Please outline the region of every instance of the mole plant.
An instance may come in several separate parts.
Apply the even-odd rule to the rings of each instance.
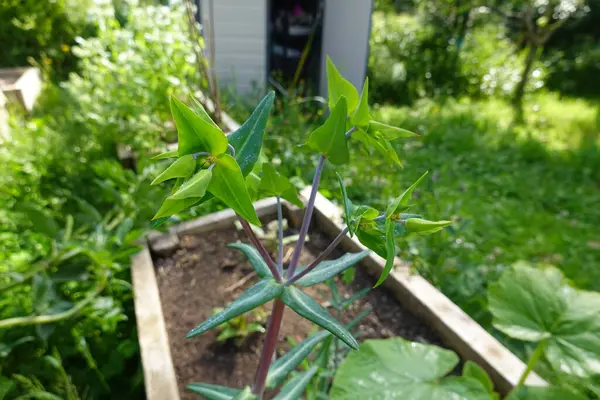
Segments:
[[[274,100],[274,93],[267,94],[246,122],[236,131],[226,136],[199,104],[194,111],[175,98],[171,98],[171,109],[178,132],[178,149],[159,155],[156,159],[177,158],[153,183],[175,179],[175,186],[154,217],[157,224],[176,213],[215,197],[234,210],[252,245],[238,243],[233,246],[248,258],[261,280],[243,293],[223,310],[192,329],[186,337],[190,339],[268,302],[273,301],[262,352],[253,383],[242,390],[195,382],[187,388],[209,399],[261,399],[266,388],[274,388],[283,383],[285,379],[321,341],[332,335],[352,349],[358,348],[358,343],[348,330],[302,289],[329,280],[368,256],[368,251],[346,254],[334,260],[324,261],[346,235],[355,235],[365,246],[386,259],[385,267],[375,286],[381,285],[392,269],[395,256],[395,238],[409,233],[428,234],[436,232],[449,225],[449,221],[428,221],[415,214],[407,214],[413,190],[426,174],[391,202],[386,210],[380,211],[365,205],[355,205],[348,198],[340,176],[340,182],[344,200],[346,227],[309,266],[300,266],[299,262],[311,220],[322,171],[329,164],[341,167],[350,162],[348,141],[353,140],[360,142],[368,152],[374,149],[382,157],[399,166],[400,161],[390,142],[397,139],[418,136],[412,132],[371,120],[368,104],[368,79],[364,84],[361,95],[338,71],[331,60],[327,58],[327,67],[329,116],[323,124],[308,135],[305,146],[318,153],[319,157],[298,238],[288,264],[284,266],[282,239],[282,198],[297,203],[296,189],[268,163],[262,164],[262,176],[252,173],[261,149],[264,131]],[[277,197],[279,227],[277,256],[274,261],[249,225],[262,225],[251,202],[256,193]],[[273,362],[285,307],[289,308],[325,330],[309,337],[279,359]],[[317,365],[291,378],[279,391],[276,399],[294,399],[299,397],[318,370]]]

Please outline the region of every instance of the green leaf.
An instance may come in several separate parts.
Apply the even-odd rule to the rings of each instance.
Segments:
[[[319,127],[310,134],[306,144],[314,150],[327,157],[329,161],[336,165],[346,164],[349,160],[349,154],[347,140],[345,135],[346,125],[346,97],[341,97],[326,120],[324,124]]]
[[[452,224],[452,221],[430,221],[419,218],[410,218],[405,221],[405,228],[408,233],[416,233],[422,235],[430,234],[437,232],[446,227]]]
[[[269,195],[282,195],[285,191],[291,187],[290,181],[285,177],[281,175],[275,170],[273,166],[267,163],[263,163],[262,168],[262,174],[259,189]]]
[[[394,140],[400,138],[405,138],[414,137],[419,135],[408,130],[396,127],[379,122],[375,121],[371,121],[368,123],[369,127],[369,133],[375,133],[379,135],[385,139],[389,141]]]
[[[196,166],[196,163],[192,155],[185,155],[175,161],[164,171],[152,181],[151,185],[155,185],[163,182],[167,180],[178,178],[187,178],[193,174]]]
[[[254,172],[250,172],[246,177],[245,180],[247,189],[249,194],[252,201],[256,201],[259,197],[259,195],[260,177],[256,174]]]
[[[202,117],[197,114],[172,95],[171,100],[171,110],[178,132],[178,152],[179,156],[190,155],[197,152],[208,152],[214,155],[222,154],[227,151],[228,140],[224,133],[212,123],[208,122]]]
[[[533,387],[521,386],[512,390],[505,400],[584,400],[587,398],[563,388],[553,386],[543,387]]]
[[[212,176],[212,171],[208,170],[200,170],[194,175],[189,179],[183,183],[181,187],[173,194],[169,198],[173,199],[200,198],[204,195],[211,180]]]
[[[258,396],[257,396],[253,394],[250,386],[247,386],[242,390],[234,397],[230,400],[258,400]]]
[[[25,202],[26,203],[21,203],[16,206],[16,211],[23,213],[31,223],[33,231],[41,233],[52,238],[54,238],[58,234],[59,228],[55,220],[44,211],[34,204],[33,203]]]
[[[304,390],[311,380],[316,373],[318,368],[314,366],[308,370],[297,375],[284,385],[277,396],[272,400],[295,400],[300,399],[302,394]]]
[[[595,292],[580,291],[568,286],[561,272],[555,268],[534,268],[519,263],[504,272],[498,281],[490,285],[488,292],[489,308],[494,318],[493,323],[496,328],[513,338],[526,341],[545,341],[543,349],[545,357],[552,367],[557,371],[585,378],[600,373],[600,294]]]
[[[219,342],[223,342],[231,338],[232,338],[236,337],[238,333],[235,329],[231,327],[227,327],[221,331],[217,337],[217,341]]]
[[[404,211],[408,208],[414,190],[425,177],[429,173],[427,171],[399,196],[391,202],[388,206],[386,210],[386,218],[390,218],[396,213]]]
[[[171,158],[177,158],[179,154],[177,149],[173,149],[175,150],[168,151],[157,155],[152,157],[151,160],[161,160]]]
[[[206,111],[204,107],[196,98],[192,98],[192,100],[194,104],[196,109],[194,110],[198,116],[199,116],[206,122],[210,124],[214,127],[220,130],[218,126],[212,119]]]
[[[392,269],[394,265],[395,257],[396,253],[395,249],[394,230],[394,221],[386,219],[385,223],[386,241],[386,263],[382,272],[377,282],[373,287],[377,287],[383,283],[388,276]]]
[[[153,221],[161,219],[160,223],[153,224],[153,228],[157,226],[164,222],[169,217],[194,205],[202,199],[198,198],[174,199],[167,198],[163,203],[155,215],[152,219]]]
[[[187,339],[203,333],[227,321],[244,313],[278,297],[283,293],[283,286],[277,283],[272,279],[264,279],[248,289],[238,297],[222,311],[200,324],[185,335]]]
[[[380,230],[375,222],[370,221],[367,223],[361,223],[356,231],[357,237],[362,244],[373,251],[381,257],[386,258],[388,253],[387,248],[386,241],[386,237],[385,233]]]
[[[357,126],[364,127],[368,126],[370,122],[371,118],[369,111],[368,98],[368,90],[369,82],[368,77],[365,80],[365,81],[361,95],[359,104],[354,113],[351,119],[352,123]]]
[[[296,188],[292,184],[286,191],[282,193],[281,198],[282,198],[295,205],[299,207],[303,207],[303,203],[298,197],[298,192]]]
[[[462,377],[444,377],[457,365],[459,358],[454,352],[434,346],[408,341],[396,337],[388,339],[366,340],[360,347],[358,351],[350,353],[340,366],[334,378],[330,397],[335,400],[364,399],[380,400],[395,399],[426,400],[490,400],[491,398],[487,391],[479,381]]]
[[[272,278],[272,275],[266,263],[259,253],[256,248],[247,244],[243,243],[231,243],[227,246],[236,249],[240,251],[246,256],[257,273],[261,278]]]
[[[307,338],[295,346],[283,356],[274,362],[269,369],[267,377],[267,387],[272,388],[280,384],[285,378],[291,372],[313,351],[313,349],[327,337],[331,334],[325,331],[321,331]]]
[[[326,69],[328,92],[328,101],[329,107],[332,111],[336,107],[339,100],[343,97],[345,97],[347,102],[347,109],[348,113],[343,116],[349,115],[349,113],[355,110],[359,102],[359,96],[355,87],[341,75],[329,56],[327,56],[326,63]]]
[[[213,169],[213,177],[208,186],[208,191],[232,209],[250,223],[260,226],[261,223],[257,215],[251,200],[240,168],[234,158],[227,154],[220,154],[217,158],[215,167]]]
[[[372,135],[366,132],[362,129],[358,129],[352,134],[352,138],[353,138],[361,142],[368,149],[372,147],[376,150],[388,160],[398,165],[398,166],[402,166],[402,164],[398,157],[398,156],[393,147],[386,139],[381,136],[376,135]]]
[[[264,132],[273,104],[275,97],[275,93],[271,90],[260,102],[246,122],[237,130],[226,137],[230,144],[234,147],[236,154],[235,158],[239,165],[244,176],[247,176],[252,170],[259,156],[262,145]]]
[[[15,388],[16,384],[10,379],[3,376],[0,376],[0,400],[1,400],[5,399],[8,394]]]
[[[354,230],[351,223],[350,224],[350,219],[352,214],[351,209],[352,211],[352,204],[348,197],[345,185],[342,178],[339,173],[336,172],[339,184],[342,192],[343,202],[345,214],[345,221],[349,231],[351,238],[354,234]]]
[[[216,385],[203,383],[193,383],[186,386],[187,389],[193,392],[202,396],[208,400],[230,400],[242,391],[239,389],[235,389],[223,386]]]
[[[477,380],[485,387],[488,392],[493,393],[494,391],[494,385],[491,379],[485,370],[477,364],[469,360],[467,360],[464,365],[462,372],[462,376],[472,378]]]
[[[330,332],[352,348],[356,349],[358,344],[351,334],[311,297],[293,286],[286,287],[281,298],[283,302],[298,314]]]
[[[334,260],[324,261],[318,264],[312,271],[295,282],[294,284],[305,287],[311,286],[325,281],[335,276],[364,259],[369,253],[369,251],[364,251],[357,253],[346,253],[345,255]],[[297,272],[301,272],[301,269]]]

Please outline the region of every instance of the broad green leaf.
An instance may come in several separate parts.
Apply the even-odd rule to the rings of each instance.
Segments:
[[[348,197],[345,185],[342,178],[339,173],[336,173],[341,190],[342,194],[345,216],[344,214],[346,224],[349,230],[350,236],[352,237],[354,233],[354,230],[350,221],[351,216],[352,214],[351,209],[352,211],[352,204]]]
[[[282,198],[295,205],[299,207],[303,207],[304,204],[302,202],[298,197],[298,192],[296,188],[292,184],[287,190],[282,193],[281,198]]]
[[[472,378],[477,380],[485,387],[488,392],[493,393],[494,391],[494,385],[490,377],[484,369],[477,364],[472,361],[467,360],[464,365],[462,371],[462,376]]]
[[[256,201],[259,197],[259,195],[260,177],[256,174],[253,171],[246,176],[245,180],[247,189],[249,194],[252,201]]]
[[[379,212],[375,209],[369,206],[363,205],[353,206],[352,208],[350,220],[350,229],[355,232],[359,226],[363,222],[372,221],[379,216]]]
[[[9,393],[15,388],[16,384],[10,379],[6,377],[2,376],[0,376],[0,400],[4,400]]]
[[[572,392],[564,388],[554,386],[542,387],[535,387],[521,386],[512,390],[505,400],[584,400],[587,398]]]
[[[546,359],[556,371],[583,377],[600,374],[600,293],[576,290],[568,285],[560,271],[555,268],[534,268],[519,263],[504,272],[498,281],[490,285],[488,292],[489,308],[494,318],[493,323],[496,328],[513,338],[533,342],[544,341],[544,354]]]
[[[234,148],[236,153],[235,158],[239,165],[243,175],[246,176],[251,172],[259,156],[262,145],[264,132],[273,104],[275,97],[275,93],[271,90],[260,102],[246,122],[237,130],[226,137],[228,141]]]
[[[452,224],[452,221],[430,221],[419,218],[410,218],[405,221],[405,228],[408,233],[416,233],[422,235],[430,234],[437,232],[446,227]]]
[[[291,185],[290,181],[286,177],[281,175],[275,170],[273,166],[265,162],[262,166],[262,174],[259,189],[269,195],[280,195],[284,193]]]
[[[293,286],[287,286],[283,292],[281,298],[283,302],[298,314],[330,332],[352,348],[358,348],[358,344],[351,334],[310,296]]]
[[[266,263],[259,253],[256,248],[247,244],[243,243],[231,243],[227,246],[239,250],[246,256],[257,273],[261,278],[272,278],[272,275]]]
[[[429,173],[427,171],[399,196],[391,202],[388,206],[386,210],[386,218],[390,218],[396,213],[404,211],[408,208],[410,200],[411,200],[413,191],[425,177]]]
[[[181,187],[172,195],[168,198],[174,199],[200,198],[204,195],[206,191],[210,181],[212,177],[212,171],[208,170],[200,170],[194,175],[189,179],[183,183]]]
[[[203,383],[193,383],[186,386],[187,389],[193,392],[202,396],[208,400],[230,400],[240,393],[242,391],[239,389],[235,389],[223,386],[216,385]]]
[[[327,56],[326,63],[326,69],[328,92],[328,103],[331,110],[335,108],[340,98],[345,97],[347,102],[347,108],[348,114],[355,110],[359,102],[359,96],[355,87],[341,75],[329,56]]]
[[[250,386],[247,386],[243,389],[234,397],[230,400],[258,400],[258,396],[257,396],[253,394]]]
[[[210,124],[215,127],[215,128],[220,129],[218,126],[212,119],[206,111],[204,107],[196,98],[192,98],[192,100],[194,104],[196,109],[195,110],[196,114],[201,117],[204,121]]]
[[[153,225],[155,227],[166,221],[169,217],[194,205],[202,199],[198,198],[174,199],[167,198],[163,203],[155,215],[152,219],[153,221],[160,220],[160,222]]]
[[[248,289],[238,297],[228,306],[222,311],[200,324],[185,335],[187,339],[203,333],[227,321],[278,297],[282,294],[283,286],[277,283],[272,279],[264,279]]]
[[[349,154],[347,140],[345,135],[346,125],[346,107],[347,105],[345,97],[341,97],[331,112],[324,124],[319,127],[310,134],[306,144],[314,150],[327,157],[329,161],[336,165],[340,165],[349,162]]]
[[[23,213],[32,225],[32,230],[39,232],[49,237],[54,238],[58,234],[59,228],[55,220],[44,211],[34,204],[33,203],[25,202],[26,203],[21,203],[16,206],[16,211]]]
[[[373,287],[377,287],[383,283],[391,271],[394,265],[395,257],[396,253],[394,235],[394,221],[387,219],[385,220],[386,254],[386,263],[382,272],[377,282]]]
[[[354,125],[362,127],[368,126],[370,122],[371,118],[369,111],[368,98],[368,86],[369,82],[368,77],[365,80],[365,81],[361,95],[359,104],[354,113],[351,120]]]
[[[362,244],[373,251],[381,257],[385,258],[387,257],[386,234],[380,230],[375,222],[370,221],[367,223],[361,223],[356,231],[357,237]]]
[[[491,398],[484,386],[478,380],[461,377],[444,377],[458,364],[459,358],[454,352],[434,346],[408,341],[395,337],[396,338],[369,340],[365,341],[356,352],[351,352],[339,367],[333,381],[330,397],[334,400],[366,399],[377,400],[405,399],[417,400],[490,400]]]
[[[324,261],[320,263],[310,272],[295,282],[294,284],[305,287],[311,286],[325,281],[335,276],[364,259],[369,253],[369,251],[364,251],[357,253],[346,253],[345,255],[334,260]],[[301,272],[301,268],[300,270],[297,272]]]
[[[318,368],[314,365],[313,367],[297,375],[284,385],[277,396],[272,400],[295,400],[300,399],[303,392],[306,387],[310,382],[313,377],[316,373]]]
[[[353,138],[359,141],[369,150],[372,146],[376,150],[388,160],[400,166],[403,166],[397,155],[391,144],[384,138],[380,136],[376,135],[372,135],[366,132],[362,129],[358,129],[352,134],[352,138]]]
[[[169,151],[157,155],[152,157],[151,160],[159,160],[171,158],[177,158],[179,154],[177,149]]]
[[[196,166],[196,163],[192,155],[185,155],[175,161],[164,171],[152,181],[151,185],[155,185],[163,182],[167,180],[178,178],[187,178],[193,174]]]
[[[258,226],[261,225],[251,200],[241,171],[237,163],[233,157],[227,154],[222,154],[217,157],[215,166],[213,169],[213,176],[208,186],[208,191],[224,203],[249,222]]]
[[[171,100],[171,110],[178,132],[178,152],[179,156],[190,155],[197,152],[207,152],[216,155],[226,152],[228,141],[226,136],[220,129],[197,114],[172,95]]]
[[[400,138],[405,138],[414,137],[419,135],[405,129],[400,128],[385,124],[380,122],[375,121],[371,121],[368,123],[369,127],[369,133],[373,133],[377,134],[381,136],[385,139],[389,141],[394,140]]]
[[[307,338],[295,346],[283,356],[274,362],[269,369],[267,377],[267,387],[272,388],[280,384],[285,378],[291,372],[312,352],[315,347],[327,337],[331,334],[325,331],[321,331]]]

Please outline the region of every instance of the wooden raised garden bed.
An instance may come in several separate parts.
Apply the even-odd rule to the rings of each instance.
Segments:
[[[166,234],[150,233],[147,245],[133,260],[132,271],[135,294],[135,305],[147,396],[148,400],[179,399],[193,399],[195,395],[184,391],[185,385],[197,381],[239,387],[252,381],[263,339],[260,334],[251,337],[238,348],[229,342],[217,343],[217,331],[211,331],[192,339],[183,339],[186,333],[211,315],[215,307],[223,307],[256,281],[248,261],[236,250],[226,247],[227,243],[247,240],[243,232],[234,228],[235,214],[230,210],[225,210],[173,226]],[[521,361],[426,280],[409,272],[408,267],[397,261],[398,265],[382,287],[374,290],[343,313],[341,319],[346,323],[368,306],[374,309],[358,326],[358,339],[400,336],[410,340],[439,345],[456,351],[463,360],[473,360],[487,370],[501,393],[506,393],[516,384],[525,367]],[[310,239],[300,264],[306,264],[342,229],[341,210],[319,194],[315,204],[315,217],[309,233]],[[338,284],[338,288],[346,297],[373,285],[386,261],[372,253],[358,266],[355,281],[350,285]],[[287,308],[280,338],[280,348],[286,348],[286,335],[300,342],[312,326]],[[256,202],[256,210],[263,223],[275,218],[276,208],[275,198]],[[302,210],[286,204],[284,211],[292,231],[299,226]],[[341,251],[356,252],[365,249],[355,238],[346,237],[340,244]],[[546,385],[545,381],[532,373],[526,382],[530,385]],[[323,288],[315,286],[310,294],[319,298]],[[341,253],[333,253],[329,258],[336,258]],[[308,198],[308,189],[300,195]]]

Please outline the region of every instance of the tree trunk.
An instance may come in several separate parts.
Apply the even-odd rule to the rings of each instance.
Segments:
[[[525,63],[524,69],[520,80],[516,88],[514,95],[513,102],[515,109],[517,122],[521,122],[523,119],[523,99],[525,92],[526,86],[529,79],[534,62],[537,56],[538,47],[536,44],[530,43],[528,52]]]

